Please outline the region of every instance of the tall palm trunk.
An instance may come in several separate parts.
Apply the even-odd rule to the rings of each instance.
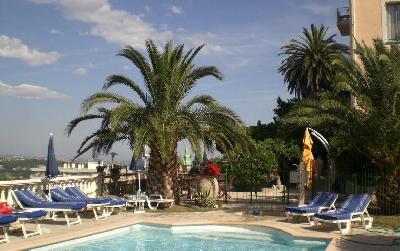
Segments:
[[[149,194],[160,194],[168,198],[174,198],[177,205],[180,201],[180,196],[178,178],[178,169],[177,158],[175,155],[171,160],[167,161],[163,160],[159,151],[154,148],[152,148],[149,164],[149,168],[147,172],[147,190]]]

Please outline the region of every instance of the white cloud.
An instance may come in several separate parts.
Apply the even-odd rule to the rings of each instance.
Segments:
[[[181,27],[177,28],[178,33],[179,32],[181,32],[185,31],[185,29]]]
[[[189,36],[183,36],[179,38],[183,41],[183,42],[188,44],[191,46],[197,47],[203,44],[205,44],[205,45],[202,50],[203,53],[222,53],[226,52],[226,50],[223,46],[211,43],[210,41],[214,40],[218,37],[214,34],[209,32],[207,33],[202,33],[196,34]]]
[[[88,64],[89,69],[90,68],[94,68],[96,66],[90,61]]]
[[[146,12],[150,12],[150,10],[151,10],[149,5],[145,5],[145,8]]]
[[[246,58],[240,58],[235,61],[233,61],[226,64],[233,69],[237,69],[243,67],[244,67],[250,64],[250,60]]]
[[[55,51],[47,52],[41,52],[35,49],[30,48],[19,39],[6,36],[7,35],[0,35],[0,57],[13,58],[19,59],[31,65],[35,66],[52,64],[58,61],[61,56],[61,54]]]
[[[144,48],[144,41],[147,39],[152,39],[158,42],[164,42],[172,38],[172,33],[169,31],[161,31],[155,27],[150,23],[143,21],[139,15],[130,14],[126,11],[113,9],[107,0],[43,0],[34,0],[35,3],[55,4],[61,8],[63,15],[66,19],[87,23],[93,25],[88,33],[88,34],[101,37],[108,42],[115,43],[122,45],[130,45],[139,48]]]
[[[168,30],[168,24],[163,23],[163,24],[160,25],[160,29],[164,30]]]
[[[299,7],[306,10],[307,10],[311,12],[316,15],[328,15],[334,13],[335,13],[334,10],[335,9],[333,6],[320,4],[312,3],[313,4],[309,4],[302,6]]]
[[[0,95],[3,96],[10,96],[23,98],[30,99],[56,99],[67,98],[67,96],[61,93],[54,91],[50,90],[46,87],[39,86],[30,84],[10,85],[7,84],[1,81],[0,82]]]
[[[124,70],[128,70],[130,67],[128,65],[124,65],[123,68]]]
[[[171,12],[177,15],[183,14],[182,13],[182,7],[176,5],[172,5],[170,8]]]
[[[90,33],[86,31],[82,32],[80,32],[82,31],[78,32],[79,36],[86,36],[90,35]]]
[[[62,33],[60,30],[53,28],[50,30],[50,34],[52,34],[61,35]]]
[[[75,69],[71,72],[75,75],[77,75],[82,76],[87,74],[87,69],[83,67],[80,67]]]

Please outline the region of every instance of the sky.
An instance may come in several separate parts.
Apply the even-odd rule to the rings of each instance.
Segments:
[[[145,39],[153,39],[159,46],[170,40],[176,43],[184,43],[186,48],[207,44],[194,63],[200,65],[216,65],[225,75],[223,82],[210,78],[200,80],[192,95],[209,94],[238,113],[247,125],[253,125],[259,120],[264,123],[271,122],[277,97],[290,98],[282,77],[277,71],[283,57],[279,56],[281,46],[300,35],[303,27],[308,27],[312,24],[329,26],[329,34],[339,33],[336,27],[336,8],[347,6],[348,0],[197,0],[176,1],[144,0],[0,0],[0,154],[12,154],[38,156],[46,156],[49,132],[53,132],[56,154],[60,158],[72,158],[83,138],[96,129],[98,123],[90,122],[80,125],[69,138],[64,131],[69,121],[80,114],[80,104],[84,98],[100,90],[107,76],[116,72],[127,75],[142,85],[142,81],[136,69],[124,58],[116,56],[116,52],[128,44],[143,51]],[[117,145],[114,150],[122,161],[129,159],[131,154],[126,145]],[[129,89],[117,87],[115,91],[134,99]],[[338,35],[335,40],[348,44],[348,38]],[[90,154],[84,156],[90,158]]]

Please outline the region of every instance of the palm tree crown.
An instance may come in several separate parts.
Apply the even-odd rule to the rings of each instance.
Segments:
[[[242,123],[237,114],[231,110],[221,105],[212,97],[208,95],[201,95],[188,98],[189,93],[196,85],[199,79],[210,76],[222,81],[223,75],[215,66],[202,66],[198,67],[193,64],[194,57],[199,53],[203,46],[184,52],[184,45],[173,46],[171,42],[166,44],[163,51],[159,50],[150,39],[146,44],[148,59],[137,50],[128,45],[117,54],[130,60],[139,71],[143,79],[144,89],[135,81],[123,75],[118,74],[110,75],[106,80],[103,87],[103,91],[93,94],[83,101],[82,106],[83,115],[71,121],[67,128],[67,134],[71,133],[78,123],[90,119],[101,119],[102,123],[99,129],[85,139],[78,151],[78,156],[92,148],[94,154],[107,153],[116,141],[127,141],[137,157],[142,153],[144,145],[149,145],[151,149],[150,174],[152,169],[158,172],[166,172],[170,175],[177,167],[176,151],[178,141],[185,139],[189,141],[194,151],[198,154],[203,147],[210,148],[213,141],[222,149],[231,148],[234,144],[249,145]],[[138,97],[140,102],[108,90],[115,85],[123,85],[130,88]],[[95,107],[99,107],[97,113],[89,114]],[[164,190],[168,188],[172,184],[166,184]]]
[[[312,24],[310,30],[303,28],[303,36],[298,40],[292,39],[289,44],[288,44],[280,48],[283,52],[280,55],[286,56],[278,70],[278,71],[284,75],[284,82],[288,84],[288,89],[291,94],[295,94],[298,98],[307,97],[313,92],[326,89],[329,87],[329,83],[333,80],[335,70],[332,63],[335,58],[340,55],[348,52],[348,47],[344,45],[336,43],[334,39],[335,35],[327,36],[328,29],[322,25],[318,28],[313,25]]]
[[[381,40],[374,40],[374,47],[368,47],[358,43],[355,52],[360,62],[343,56],[334,61],[334,66],[338,69],[334,89],[335,93],[327,92],[315,97],[301,100],[285,119],[286,123],[293,123],[303,126],[313,126],[338,127],[335,131],[336,140],[345,147],[352,144],[364,155],[372,161],[381,171],[390,173],[394,170],[400,170],[400,65],[399,61],[400,51],[395,45],[388,50]],[[349,92],[357,98],[358,108],[355,109],[337,95],[345,91]]]

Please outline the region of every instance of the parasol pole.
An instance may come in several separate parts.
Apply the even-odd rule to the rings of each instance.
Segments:
[[[329,143],[324,136],[314,129],[312,128],[306,128],[311,131],[311,135],[312,135],[320,141],[323,145],[328,154],[328,164],[330,172],[329,179],[329,192],[331,189],[331,181],[333,174],[333,160],[330,158],[329,153],[329,147],[330,147]]]

